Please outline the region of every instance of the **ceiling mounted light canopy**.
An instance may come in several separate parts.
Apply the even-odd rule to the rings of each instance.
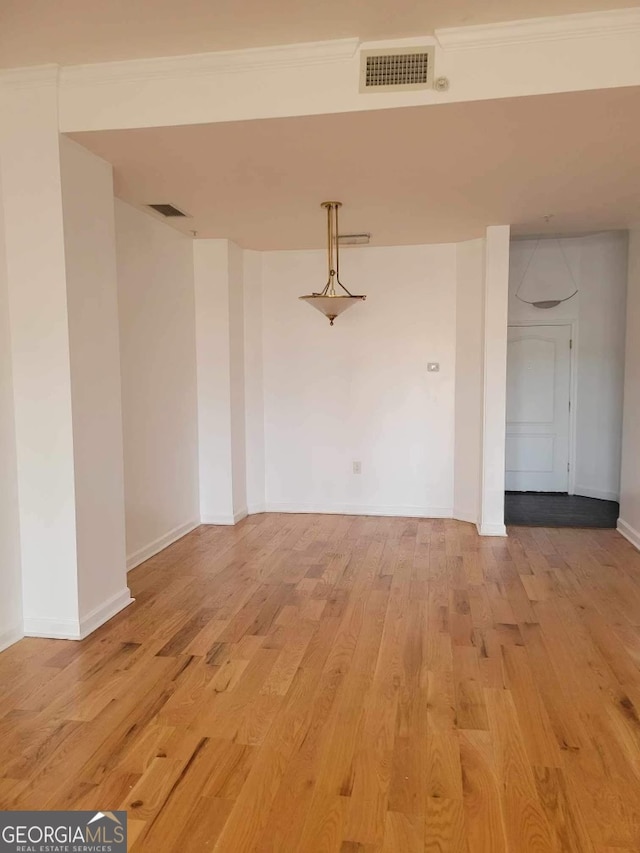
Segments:
[[[322,207],[327,208],[328,236],[328,282],[322,291],[299,297],[323,313],[329,320],[332,327],[336,317],[358,301],[364,301],[367,296],[351,294],[340,280],[339,275],[338,217],[338,208],[341,207],[341,202],[330,201],[322,203]],[[336,283],[341,289],[345,293],[336,292]]]
[[[561,240],[557,238],[551,238],[552,242],[547,240],[548,250],[544,256],[540,255],[537,264],[531,263],[542,244],[539,237],[530,256],[515,294],[520,301],[539,309],[549,309],[554,308],[576,296],[578,292],[578,286],[563,248]],[[549,220],[550,216],[546,216],[545,221]]]

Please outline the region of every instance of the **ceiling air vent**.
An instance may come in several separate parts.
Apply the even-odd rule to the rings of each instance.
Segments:
[[[166,217],[187,217],[187,214],[171,204],[164,203],[162,204],[149,204],[147,206]]]
[[[432,87],[434,48],[430,47],[413,47],[408,48],[361,50],[360,92],[401,91],[423,89]]]

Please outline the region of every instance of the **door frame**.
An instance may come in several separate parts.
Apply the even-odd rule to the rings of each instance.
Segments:
[[[507,322],[507,333],[509,327],[528,328],[533,328],[541,326],[569,326],[571,330],[570,371],[569,401],[570,405],[569,420],[569,461],[568,494],[575,495],[576,469],[577,421],[577,392],[578,354],[579,350],[578,343],[579,328],[577,319],[552,319],[538,322],[525,321]]]

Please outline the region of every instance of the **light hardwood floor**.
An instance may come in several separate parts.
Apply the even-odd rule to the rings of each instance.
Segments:
[[[4,808],[128,809],[132,850],[159,853],[202,851],[279,853],[465,851],[472,853],[551,851],[618,853],[640,849],[640,554],[615,532],[512,528],[509,539],[479,539],[473,526],[455,521],[258,514],[231,528],[201,527],[129,575],[136,603],[82,643],[26,639],[0,655],[0,806]]]

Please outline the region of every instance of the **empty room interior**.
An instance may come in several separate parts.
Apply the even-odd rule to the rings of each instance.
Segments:
[[[4,0],[0,10],[0,848],[6,851],[144,853],[636,853],[640,848],[640,7],[617,0],[327,2],[318,4],[211,1]]]

